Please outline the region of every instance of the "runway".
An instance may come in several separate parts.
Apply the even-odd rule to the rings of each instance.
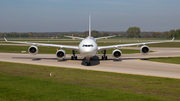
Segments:
[[[123,54],[120,61],[115,61],[111,55],[109,53],[108,58],[108,60],[101,60],[101,58],[99,58],[103,55],[98,55],[94,57],[91,61],[92,66],[85,66],[84,63],[83,57],[82,57],[78,55],[78,60],[70,60],[71,54],[66,55],[66,59],[63,61],[58,61],[55,55],[56,54],[38,54],[34,56],[34,55],[25,54],[5,53],[0,53],[0,61],[23,63],[41,65],[50,66],[61,67],[74,68],[91,70],[100,71],[112,72],[121,73],[134,74],[151,76],[166,77],[172,78],[176,78],[180,79],[180,65],[174,64],[156,62],[146,61],[148,60],[143,60],[144,58],[157,57],[175,57],[180,56],[180,48],[152,48],[150,47],[151,50],[156,52],[153,52],[148,55],[143,55],[139,53],[137,54]],[[123,49],[139,49],[139,47],[123,47]]]

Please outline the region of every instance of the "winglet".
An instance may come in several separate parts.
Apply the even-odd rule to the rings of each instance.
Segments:
[[[175,37],[173,37],[172,41],[174,41]]]
[[[7,43],[7,40],[4,36],[4,38]]]

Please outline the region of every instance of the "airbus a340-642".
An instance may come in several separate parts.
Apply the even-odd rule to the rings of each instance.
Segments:
[[[47,46],[56,47],[60,48],[56,53],[57,58],[60,59],[64,59],[66,55],[66,52],[62,49],[68,49],[72,50],[73,57],[72,55],[71,58],[73,60],[77,60],[77,56],[74,54],[78,51],[79,52],[81,56],[85,57],[86,60],[85,65],[89,66],[91,65],[90,60],[90,58],[94,56],[100,51],[103,53],[102,60],[107,60],[106,51],[106,50],[114,48],[115,49],[112,53],[112,54],[115,59],[119,59],[121,57],[122,53],[119,49],[120,47],[129,46],[142,45],[140,49],[140,52],[144,55],[148,54],[150,50],[148,46],[145,45],[148,44],[161,43],[168,42],[172,42],[174,39],[166,41],[152,42],[137,43],[127,44],[112,45],[108,46],[102,46],[98,47],[96,40],[104,38],[115,37],[113,36],[108,36],[104,37],[94,38],[91,36],[91,16],[89,16],[89,36],[85,38],[69,36],[65,36],[68,37],[82,39],[82,40],[79,45],[80,46],[70,46],[66,45],[50,44],[39,43],[23,42],[13,41],[9,41],[5,38],[4,38],[6,42],[14,43],[31,44],[31,45],[28,50],[29,53],[32,54],[36,55],[38,52],[38,47],[36,46]]]

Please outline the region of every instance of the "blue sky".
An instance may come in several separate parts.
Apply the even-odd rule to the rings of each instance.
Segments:
[[[88,31],[88,18],[90,14],[92,17],[92,29],[100,31],[126,31],[130,27],[140,27],[142,31],[168,31],[172,29],[180,29],[180,0],[0,0],[0,32],[58,32],[81,31]]]

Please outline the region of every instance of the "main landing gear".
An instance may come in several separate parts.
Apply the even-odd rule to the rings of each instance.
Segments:
[[[74,55],[78,52],[74,50],[72,50],[72,52],[73,56],[71,56],[71,60],[77,60],[77,56]]]
[[[107,60],[106,51],[106,50],[103,51],[105,52],[101,51],[103,54],[102,59],[103,60]]]

